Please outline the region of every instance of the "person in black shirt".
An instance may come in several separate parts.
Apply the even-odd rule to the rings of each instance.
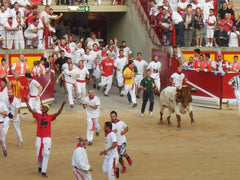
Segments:
[[[231,13],[231,11],[228,7],[226,2],[224,2],[222,6],[222,10],[221,8],[218,12],[218,18],[219,22],[220,20],[225,18],[225,14],[228,13],[232,14]]]
[[[64,50],[61,50],[60,53],[60,57],[56,60],[55,65],[56,74],[57,73],[61,73],[62,66],[65,62],[66,64],[66,62],[68,59],[65,55],[65,54]]]

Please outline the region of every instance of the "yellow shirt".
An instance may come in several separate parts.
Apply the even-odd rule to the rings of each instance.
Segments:
[[[12,87],[14,94],[15,97],[17,98],[21,98],[21,90],[25,89],[24,88],[24,86],[22,86],[20,81],[13,80],[10,82],[10,86]]]
[[[134,83],[134,71],[131,71],[128,67],[124,70],[123,75],[129,77],[131,76],[132,78],[131,79],[125,78],[125,84],[129,85]]]

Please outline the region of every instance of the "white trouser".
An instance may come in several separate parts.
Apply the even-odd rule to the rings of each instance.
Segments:
[[[124,86],[124,90],[119,94],[123,95],[127,95],[128,93],[129,92],[131,96],[131,99],[133,104],[136,103],[135,87],[135,83],[132,84],[128,85],[130,84],[125,84]]]
[[[15,38],[15,31],[5,31],[5,34],[3,43],[3,47],[8,49],[12,49],[13,45],[13,41]]]
[[[159,91],[161,87],[160,78],[154,78],[154,81],[156,86]]]
[[[66,82],[66,87],[68,94],[68,100],[70,105],[73,105],[74,104],[73,99],[73,94],[75,97],[76,89],[76,85],[71,83]],[[73,93],[74,91],[74,95]]]
[[[238,106],[239,114],[239,118],[240,116],[240,91],[239,90],[235,90],[234,92],[236,99],[237,100],[229,100],[229,105],[236,106]]]
[[[118,87],[123,87],[124,84],[123,83],[124,80],[122,74],[121,75],[117,75],[116,78],[117,79]]]
[[[51,5],[52,0],[44,0],[42,1],[44,6],[47,5]]]
[[[101,76],[101,81],[98,85],[102,87],[106,85],[107,85],[105,90],[104,94],[108,95],[108,93],[111,87],[112,83],[112,77],[114,76],[111,75],[109,76],[105,77],[107,76]]]
[[[43,36],[44,30],[42,29],[40,30],[38,30],[38,47],[36,48],[40,49],[44,49],[44,45],[43,40],[44,42],[43,38],[44,40]]]
[[[98,79],[99,78],[101,77],[101,72],[98,66],[97,65],[96,69],[93,69],[93,76]]]
[[[35,98],[37,97],[30,97],[28,102],[30,107],[32,107],[30,108],[38,113],[41,113],[41,107],[40,98],[39,97]]]
[[[35,37],[39,34],[35,33],[25,33],[24,35],[27,41],[27,45],[31,45],[32,42],[34,38],[37,38]],[[34,41],[36,42],[32,45],[36,46],[38,43],[38,41]]]
[[[18,138],[18,142],[23,142],[21,131],[19,126],[20,122],[19,114],[18,114],[13,122],[10,122],[12,121],[8,118],[9,117],[5,118],[4,125],[4,136],[6,137],[10,123],[12,124],[14,128]]]
[[[82,99],[81,100],[85,97],[86,93],[86,82],[77,82],[77,87],[78,99]]]
[[[22,30],[16,31],[15,37],[16,35],[16,38],[14,40],[14,48],[17,49],[25,49],[24,40],[23,31]]]
[[[87,117],[87,140],[89,141],[93,141],[93,131],[94,133],[93,124],[93,120],[94,122],[95,129],[98,133],[100,129],[100,125],[98,121],[99,119],[99,117],[95,118]]]
[[[134,80],[137,87],[139,88],[140,86],[140,84],[143,78],[143,75],[139,74],[140,75],[136,75],[135,80]]]
[[[36,137],[36,143],[35,143],[37,159],[38,159],[38,164],[41,169],[42,167],[42,172],[45,172],[46,174],[48,162],[51,149],[51,137],[47,137],[39,138],[41,137]],[[42,158],[39,157],[39,154],[40,150],[42,144]]]
[[[75,176],[75,180],[92,180],[91,173],[88,171],[81,170],[76,168],[75,169],[74,167],[73,172]]]
[[[2,147],[3,152],[5,150],[6,150],[5,138],[4,133],[4,123],[1,122],[0,127],[0,143]]]
[[[118,162],[118,158],[108,157],[107,158],[106,155],[104,160],[102,169],[103,173],[107,174],[108,176],[108,180],[114,180],[115,178],[114,166],[115,167],[116,167]]]

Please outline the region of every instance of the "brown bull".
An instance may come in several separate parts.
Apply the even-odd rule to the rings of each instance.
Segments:
[[[168,108],[168,117],[167,115],[168,126],[172,126],[170,120],[171,114],[175,112],[177,119],[178,124],[177,126],[177,130],[181,130],[181,123],[180,125],[181,119],[180,114],[185,114],[188,110],[191,119],[191,123],[194,124],[195,122],[193,117],[192,99],[191,95],[192,93],[196,93],[196,88],[192,88],[187,86],[183,86],[179,88],[171,86],[169,86],[162,90],[160,97],[160,123],[162,123],[162,118],[164,109],[167,108]]]

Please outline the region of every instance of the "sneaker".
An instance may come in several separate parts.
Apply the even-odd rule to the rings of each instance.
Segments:
[[[74,108],[74,105],[70,105],[70,108]]]
[[[97,90],[100,90],[100,86],[97,86]]]
[[[18,145],[18,147],[21,147],[23,142],[19,142]]]
[[[88,144],[89,145],[91,146],[92,145],[92,141],[89,141]]]
[[[132,164],[132,159],[129,157],[127,160],[129,165],[131,166]]]
[[[93,88],[96,89],[96,84],[93,84]]]
[[[108,96],[109,95],[104,93],[104,96]]]
[[[39,174],[40,173],[41,173],[42,168],[40,166],[38,169]]]
[[[136,98],[140,99],[140,96],[138,95],[137,94]]]
[[[230,107],[229,106],[229,100],[227,100],[226,104],[226,108]]]
[[[153,116],[152,112],[150,110],[149,115],[152,116]]]
[[[3,150],[4,157],[7,157],[8,153],[7,154],[7,150]]]
[[[139,116],[144,117],[144,113],[140,113],[142,114]]]
[[[48,178],[48,175],[46,173],[42,172],[42,177],[47,178]]]
[[[120,168],[118,166],[116,169],[116,178],[119,178],[120,174],[119,171],[120,173]]]
[[[122,173],[126,173],[126,167],[125,166],[122,170]]]
[[[134,109],[137,105],[137,103],[134,103],[132,106]]]
[[[99,136],[99,132],[96,132],[96,136]]]

